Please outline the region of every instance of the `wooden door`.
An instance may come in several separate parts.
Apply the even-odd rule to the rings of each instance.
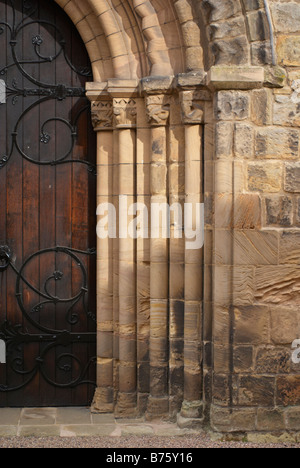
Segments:
[[[6,350],[5,362],[0,365],[0,406],[70,406],[90,404],[95,389],[96,355],[95,281],[96,275],[96,231],[95,220],[96,206],[95,135],[91,127],[90,107],[85,95],[85,83],[92,80],[90,65],[86,50],[73,24],[53,0],[0,0],[0,235],[0,339]]]

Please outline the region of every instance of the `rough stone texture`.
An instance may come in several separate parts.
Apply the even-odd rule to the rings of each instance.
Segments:
[[[98,383],[93,406],[95,412],[114,412],[121,417],[146,413],[149,420],[161,417],[175,419],[182,409],[180,423],[188,425],[187,418],[207,423],[217,432],[299,431],[300,367],[291,361],[291,344],[300,334],[300,234],[299,132],[300,120],[300,12],[298,2],[271,0],[272,24],[268,22],[264,0],[177,0],[170,2],[143,0],[108,2],[100,0],[56,0],[74,22],[85,43],[93,65],[94,83],[88,85],[88,96],[92,102],[93,122],[99,137],[99,199],[115,200],[125,194],[149,207],[151,202],[206,202],[205,248],[189,252],[183,239],[174,238],[175,222],[171,225],[172,239],[113,239],[112,244],[100,244],[98,282],[98,316]],[[104,177],[113,166],[114,184]],[[132,434],[138,430],[134,427],[126,430]],[[108,153],[103,164],[103,149]],[[72,433],[72,424],[64,429]]]

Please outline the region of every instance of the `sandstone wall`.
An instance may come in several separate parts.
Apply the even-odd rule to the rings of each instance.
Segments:
[[[270,89],[272,79],[264,88],[244,93],[240,91],[220,91],[216,97],[215,151],[217,179],[222,187],[216,187],[215,238],[214,254],[215,258],[214,283],[215,296],[214,323],[214,370],[212,398],[213,402],[211,415],[214,428],[223,431],[245,431],[300,430],[298,417],[300,398],[299,375],[300,367],[291,360],[291,344],[299,335],[299,233],[299,103],[298,86],[300,59],[299,49],[300,13],[300,2],[286,2],[270,1],[270,8],[273,27],[276,60],[286,75],[286,79],[279,88]]]

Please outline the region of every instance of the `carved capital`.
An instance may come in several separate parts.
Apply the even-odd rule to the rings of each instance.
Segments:
[[[113,129],[113,104],[112,100],[103,100],[99,101],[92,101],[91,113],[92,117],[92,123],[95,131],[108,130]]]
[[[117,128],[123,127],[127,128],[131,128],[136,126],[137,117],[137,113],[136,102],[133,98],[118,98],[120,99],[115,98],[113,101],[113,111],[115,124]]]
[[[208,100],[203,97],[203,91],[199,90],[191,90],[187,91],[180,92],[181,107],[182,113],[182,119],[184,124],[200,124],[204,122],[204,100]]]
[[[154,126],[166,126],[168,122],[170,113],[170,101],[168,95],[163,94],[161,95],[154,95],[146,97],[146,110],[148,118],[150,124]]]

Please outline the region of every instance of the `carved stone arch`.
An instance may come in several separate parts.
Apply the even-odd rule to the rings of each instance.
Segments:
[[[127,0],[122,2],[103,0],[55,0],[68,14],[81,34],[90,56],[94,71],[94,80],[103,82],[110,78],[127,79],[139,79],[146,76],[164,76],[204,69],[208,70],[215,65],[262,65],[274,63],[274,47],[272,35],[272,24],[265,7],[269,3],[244,0],[156,0]]]

